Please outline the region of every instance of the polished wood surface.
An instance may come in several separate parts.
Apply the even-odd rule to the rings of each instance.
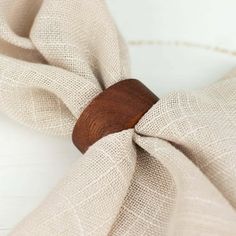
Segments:
[[[146,87],[139,81],[134,79],[126,79],[128,80],[123,80],[113,85],[105,90],[92,100],[92,101],[80,116],[75,126],[72,136],[73,142],[78,149],[83,153],[94,143],[106,135],[134,127],[139,120],[150,108],[153,105],[158,101],[158,98]]]

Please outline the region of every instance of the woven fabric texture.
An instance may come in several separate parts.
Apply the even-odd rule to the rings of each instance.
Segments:
[[[105,137],[91,146],[84,156],[78,159],[71,170],[42,203],[13,230],[11,236],[41,236],[116,235],[122,236],[135,235],[227,236],[236,235],[236,77],[234,73],[208,87],[200,90],[174,92],[164,97],[146,113],[134,129],[125,130]],[[49,134],[60,135],[71,135],[74,124],[83,110],[96,95],[106,88],[120,80],[130,77],[129,60],[126,47],[111,17],[103,0],[0,0],[0,110],[13,119],[27,126]]]

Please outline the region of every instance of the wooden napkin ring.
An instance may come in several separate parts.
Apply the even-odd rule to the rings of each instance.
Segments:
[[[92,101],[85,109],[80,116],[73,130],[72,139],[76,147],[84,154],[88,148],[97,141],[106,135],[128,129],[134,127],[140,119],[158,100],[155,94],[154,94],[138,80],[132,79],[126,79],[128,80],[123,80],[109,87],[92,100]]]

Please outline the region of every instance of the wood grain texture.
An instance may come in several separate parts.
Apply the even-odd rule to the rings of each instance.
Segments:
[[[121,131],[126,129],[133,128],[140,119],[158,100],[157,96],[153,93],[139,81],[134,79],[128,79],[119,82],[106,89],[94,99],[82,113],[77,122],[73,131],[72,138],[74,144],[83,154],[90,146],[103,137],[109,134]]]

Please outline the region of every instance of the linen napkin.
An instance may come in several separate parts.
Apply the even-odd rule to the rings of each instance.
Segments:
[[[164,97],[147,112],[134,128],[109,135],[103,138],[90,147],[83,157],[79,158],[69,172],[42,203],[14,229],[11,235],[15,236],[98,235],[214,235],[236,235],[236,85],[235,72],[208,87],[200,90],[174,92]],[[75,123],[81,113],[94,97],[104,89],[123,79],[130,78],[129,59],[125,44],[111,17],[103,0],[47,0],[41,1],[17,0],[0,0],[0,111],[21,123],[42,132],[57,135],[71,135]]]

